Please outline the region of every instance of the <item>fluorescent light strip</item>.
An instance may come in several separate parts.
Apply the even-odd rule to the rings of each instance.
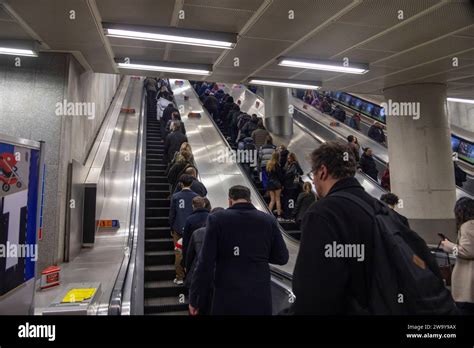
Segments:
[[[255,79],[249,80],[249,84],[254,84],[281,87],[297,88],[312,89],[319,89],[320,87],[321,86],[303,84],[286,82],[271,81],[265,80]]]
[[[474,100],[470,99],[454,98],[449,97],[448,99],[447,97],[447,101],[462,103],[474,104]]]
[[[211,72],[207,70],[193,69],[187,68],[171,67],[159,66],[139,64],[125,63],[118,63],[119,68],[130,69],[155,71],[166,72],[185,73],[199,75],[210,75]]]
[[[366,69],[352,67],[348,67],[335,65],[316,63],[305,62],[285,59],[278,64],[281,66],[293,67],[311,69],[318,70],[331,71],[347,73],[360,74],[364,74],[369,71]]]
[[[220,48],[225,49],[232,49],[233,43],[231,42],[212,40],[196,38],[174,35],[160,34],[126,30],[116,29],[107,29],[107,36],[132,39],[152,41],[166,42],[171,43],[192,45],[199,46]]]
[[[4,47],[0,47],[0,54],[12,55],[21,56],[26,56],[37,57],[37,53],[31,50],[25,49],[17,49]]]

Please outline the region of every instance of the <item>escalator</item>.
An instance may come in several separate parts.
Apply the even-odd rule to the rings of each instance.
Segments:
[[[175,272],[174,260],[175,260],[173,239],[170,234],[169,216],[170,208],[170,189],[165,172],[167,164],[164,158],[164,144],[160,130],[160,124],[156,117],[156,113],[151,110],[147,112],[146,135],[146,161],[145,230],[144,276],[145,280],[144,291],[144,314],[165,315],[188,315],[186,299],[187,292],[185,287],[174,284]]]
[[[288,220],[278,221],[280,225],[287,234],[291,237],[297,240],[301,240],[301,232],[297,225],[294,221]],[[250,181],[252,182],[256,190],[260,195],[267,205],[270,201],[270,197],[267,195],[262,183],[257,172],[253,171],[252,177],[249,176]],[[220,131],[228,141],[230,147],[235,150],[237,145],[230,143],[230,134],[222,124],[217,124]],[[245,174],[248,172],[244,170]]]

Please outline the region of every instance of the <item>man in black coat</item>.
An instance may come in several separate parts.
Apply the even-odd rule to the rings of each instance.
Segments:
[[[383,133],[383,128],[381,124],[377,122],[376,122],[369,128],[368,135],[369,137],[374,140],[381,144],[385,142],[386,138],[384,132]]]
[[[168,105],[163,111],[162,117],[160,118],[160,122],[161,132],[162,138],[165,138],[166,134],[166,127],[167,123],[171,120],[173,112],[177,112],[179,113],[178,109],[175,108],[173,103],[169,103]]]
[[[206,203],[204,198],[200,196],[195,196],[192,201],[193,212],[187,218],[184,226],[182,235],[183,239],[182,244],[182,256],[185,261],[186,259],[186,253],[189,243],[190,238],[195,230],[204,226],[205,226],[209,214],[209,210],[205,207]]]
[[[193,182],[191,186],[191,190],[196,193],[200,196],[202,197],[206,197],[207,195],[207,190],[203,183],[202,183],[197,179],[197,175],[196,168],[192,167],[189,167],[185,169],[184,174],[190,175],[193,179]],[[178,184],[175,189],[174,193],[181,191],[182,187],[182,186]]]
[[[229,208],[214,215],[209,215],[206,228],[206,234],[198,264],[193,276],[190,292],[190,303],[189,308],[191,315],[196,315],[209,291],[210,284],[214,284],[214,294],[212,308],[212,315],[272,315],[272,305],[269,263],[283,265],[287,263],[289,254],[276,221],[274,217],[256,209],[250,201],[250,190],[246,187],[238,185],[230,188],[229,193]]]
[[[373,157],[372,150],[371,148],[365,148],[359,162],[360,167],[363,172],[373,179],[378,182],[378,172],[375,161]]]
[[[370,277],[373,257],[373,245],[374,223],[371,217],[359,206],[344,198],[331,196],[337,192],[346,192],[354,195],[365,201],[371,206],[375,206],[376,200],[368,194],[354,177],[356,170],[356,162],[349,147],[335,142],[329,142],[322,145],[311,154],[313,181],[320,199],[309,207],[303,219],[301,227],[302,235],[299,251],[293,275],[293,290],[296,297],[292,309],[293,314],[318,315],[341,315],[355,313],[361,308],[367,308],[369,292],[367,281]],[[339,255],[332,252],[335,246],[353,246],[363,252],[358,255]],[[348,152],[350,160],[345,160]]]
[[[171,133],[166,136],[164,146],[164,158],[168,164],[172,160],[175,153],[179,151],[182,144],[183,143],[188,141],[186,136],[181,131],[181,126],[179,121],[173,123],[171,127]]]

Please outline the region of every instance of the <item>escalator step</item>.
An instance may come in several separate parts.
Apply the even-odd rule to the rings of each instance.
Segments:
[[[188,296],[188,289],[183,286],[179,286],[175,284],[172,280],[165,280],[163,281],[155,281],[145,282],[144,289],[145,298],[164,297],[177,297],[181,295]]]
[[[147,238],[145,241],[145,251],[160,251],[173,250],[174,246],[172,238]]]
[[[167,250],[165,251],[149,251],[145,252],[145,264],[149,265],[158,264],[174,264],[175,256],[175,255],[174,251],[171,251]]]
[[[145,281],[154,281],[169,280],[173,280],[175,277],[175,269],[174,265],[152,265],[150,266],[145,266],[144,270],[145,274]]]

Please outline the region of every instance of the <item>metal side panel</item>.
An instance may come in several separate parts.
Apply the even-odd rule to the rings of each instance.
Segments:
[[[234,185],[245,185],[251,189],[251,199],[256,208],[262,211],[266,211],[266,205],[262,202],[258,192],[254,191],[252,185],[246,175],[242,171],[237,163],[223,163],[218,159],[227,148],[227,145],[225,141],[208,114],[203,108],[189,81],[170,79],[171,90],[172,88],[179,110],[186,110],[182,114],[182,120],[185,126],[189,142],[192,148],[199,174],[203,183],[208,190],[208,197],[213,207],[220,206],[224,208],[228,206],[228,189]],[[284,236],[290,255],[290,259],[286,265],[274,267],[292,275],[298,251],[298,243]],[[191,118],[187,117],[190,111],[198,112],[202,115],[201,118]]]

